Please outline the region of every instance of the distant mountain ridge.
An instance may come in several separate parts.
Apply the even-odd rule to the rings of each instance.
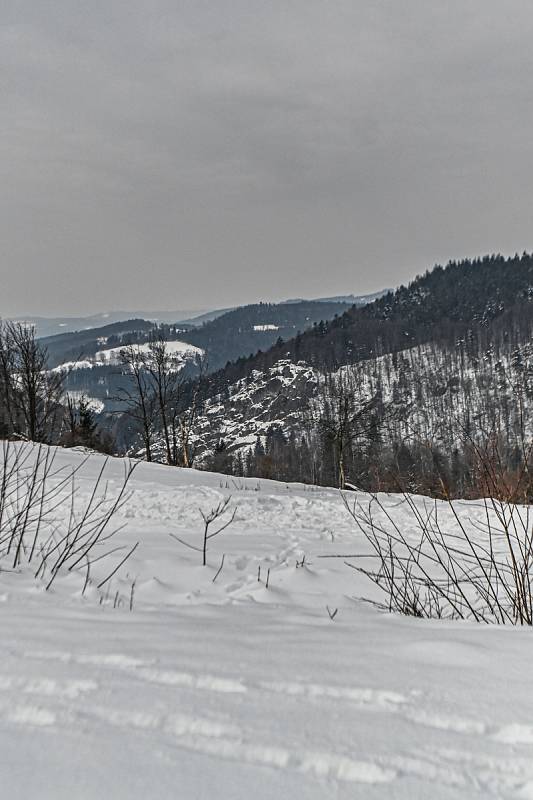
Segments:
[[[23,314],[10,317],[13,321],[20,322],[35,326],[37,338],[43,338],[65,333],[69,333],[90,330],[119,322],[123,322],[133,319],[141,319],[151,322],[172,323],[189,316],[193,318],[200,314],[202,315],[208,313],[201,310],[159,311],[116,311],[104,312],[93,315],[74,317],[69,316],[47,317]]]
[[[348,305],[354,305],[359,306],[368,304],[393,291],[390,287],[370,294],[358,295],[351,294],[316,298],[312,301],[323,303],[344,303]],[[302,298],[285,300],[282,302],[289,304],[300,302],[308,302]]]
[[[198,327],[242,306],[242,305],[215,309],[153,310],[108,311],[86,316],[64,316],[50,317],[22,314],[5,318],[35,326],[37,338],[46,338],[63,333],[71,333],[100,328],[118,322],[124,322],[134,319],[140,319],[157,324],[180,324]],[[350,295],[313,300],[299,299],[282,301],[282,304],[293,304],[303,302],[326,302],[354,304],[359,305],[372,301],[378,296],[390,290],[383,291],[368,295]]]

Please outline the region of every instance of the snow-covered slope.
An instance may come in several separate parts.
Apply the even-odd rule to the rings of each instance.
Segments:
[[[529,342],[497,351],[493,347],[484,352],[469,352],[462,341],[454,348],[435,345],[421,345],[342,367],[333,375],[342,376],[361,402],[378,395],[386,410],[384,437],[389,442],[429,441],[449,449],[457,446],[460,432],[467,426],[479,432],[498,428],[506,431],[510,441],[518,439],[524,423],[528,434],[532,432],[530,410],[533,397],[533,348]],[[285,358],[263,372],[255,370],[247,377],[230,386],[225,394],[212,397],[207,403],[206,412],[199,422],[197,432],[201,454],[212,451],[218,440],[223,439],[229,451],[249,448],[273,426],[279,426],[287,434],[293,431],[300,434],[306,430],[309,405],[323,376],[314,368],[302,361],[294,363]]]
[[[47,800],[143,799],[230,800],[397,798],[465,799],[533,798],[533,712],[530,631],[445,622],[425,622],[381,614],[357,599],[369,589],[342,561],[321,556],[361,551],[362,543],[336,491],[247,479],[232,480],[213,474],[141,464],[131,479],[132,494],[117,521],[127,525],[114,539],[114,546],[140,545],[109,586],[98,591],[96,584],[109,569],[106,559],[94,564],[89,588],[81,598],[85,569],[61,575],[48,593],[29,570],[0,572],[0,631],[3,647],[0,681],[1,797]],[[207,567],[200,566],[200,554],[168,536],[171,532],[194,546],[200,543],[202,524],[199,509],[207,512],[230,494],[236,521],[210,543]],[[102,464],[101,456],[92,456],[78,471],[76,504],[88,498]],[[106,470],[111,495],[120,487],[123,463],[111,459]],[[80,466],[83,454],[58,451],[56,467]],[[396,497],[381,498],[400,524],[407,525]],[[483,512],[474,502],[457,505],[465,520]],[[128,609],[135,580],[133,610]],[[71,514],[68,504],[56,514]]]

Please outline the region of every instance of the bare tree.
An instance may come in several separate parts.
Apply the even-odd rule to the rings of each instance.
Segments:
[[[16,429],[16,419],[13,396],[15,368],[14,361],[14,352],[7,334],[6,326],[0,320],[0,433],[4,436],[10,436]]]
[[[153,393],[156,399],[159,425],[163,436],[167,465],[178,465],[178,456],[175,438],[175,421],[179,414],[181,380],[179,370],[175,360],[169,351],[167,342],[162,333],[158,332],[156,336],[151,339],[147,356],[144,361],[145,368],[149,374]]]
[[[136,345],[130,345],[120,351],[120,358],[130,380],[130,385],[120,389],[118,399],[126,404],[130,416],[136,420],[141,430],[146,457],[149,462],[155,459],[154,448],[157,435],[162,439],[165,462],[170,465],[191,467],[194,459],[193,434],[204,386],[205,362],[201,357],[197,361],[199,376],[193,381],[184,381],[181,372],[182,365],[172,354],[162,332],[158,332],[150,341],[146,350]]]
[[[222,518],[229,510],[229,506],[231,499],[231,495],[220,501],[217,506],[213,508],[208,512],[199,509],[204,525],[202,546],[200,547],[193,545],[177,536],[171,533],[170,536],[189,548],[202,553],[202,565],[206,567],[207,559],[207,550],[209,541],[220,534],[230,526],[234,521],[236,516],[237,508],[235,507],[227,520],[214,530],[211,530],[211,525]]]
[[[326,375],[319,387],[312,411],[315,425],[321,437],[333,450],[339,488],[344,489],[347,484],[347,460],[355,443],[368,437],[372,427],[372,413],[377,406],[379,400],[377,396],[364,399],[352,384],[349,376],[345,371],[334,375]]]
[[[62,424],[63,410],[61,399],[63,394],[64,376],[61,371],[53,372],[47,369],[47,350],[36,340],[34,328],[20,323],[6,322],[0,328],[0,386],[3,409],[3,417],[8,421],[10,432],[38,442],[51,442],[58,434]]]
[[[199,414],[201,409],[206,387],[207,359],[199,355],[196,361],[198,376],[192,386],[192,390],[188,397],[183,397],[181,404],[176,404],[172,419],[173,444],[176,453],[177,463],[189,468],[193,466],[195,455],[195,449],[193,441],[194,433]]]
[[[156,425],[157,413],[157,397],[148,371],[145,366],[146,355],[138,345],[129,345],[120,351],[120,362],[126,369],[129,382],[129,387],[120,387],[117,399],[125,404],[129,415],[139,425],[144,448],[146,461],[151,462],[153,458],[153,443]]]

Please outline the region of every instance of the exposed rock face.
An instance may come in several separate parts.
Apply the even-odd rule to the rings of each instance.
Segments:
[[[223,439],[229,452],[253,447],[258,437],[263,437],[271,426],[278,425],[285,431],[301,428],[304,422],[304,414],[309,398],[315,394],[317,383],[317,372],[304,362],[293,363],[282,359],[265,373],[253,371],[249,377],[240,381],[230,388],[228,393],[210,399],[196,429],[199,457],[213,450],[219,440]]]

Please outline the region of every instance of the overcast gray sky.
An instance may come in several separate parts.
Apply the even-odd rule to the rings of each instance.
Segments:
[[[0,313],[85,313],[114,308],[202,308],[290,297],[360,293],[403,282],[438,261],[495,251],[510,253],[533,248],[533,3],[529,0],[261,0],[41,0],[34,2],[1,1],[0,86],[2,102],[0,198]]]

